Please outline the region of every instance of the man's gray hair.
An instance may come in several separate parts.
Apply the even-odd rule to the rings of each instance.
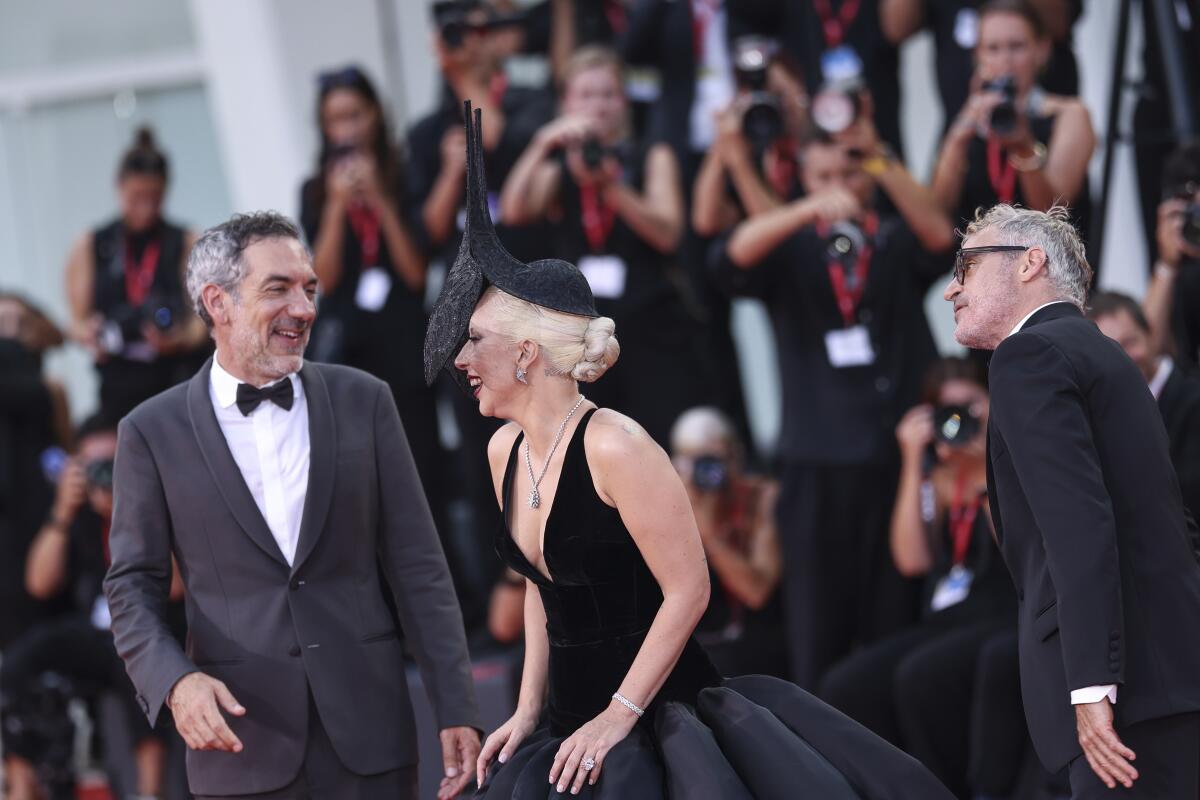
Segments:
[[[197,314],[211,331],[213,322],[203,302],[202,291],[206,285],[215,285],[236,297],[238,286],[246,274],[242,255],[246,248],[260,240],[271,238],[285,238],[301,241],[300,231],[291,220],[277,212],[264,211],[235,215],[227,221],[205,231],[199,238],[190,253],[187,266],[186,287],[191,302]]]
[[[1076,229],[1071,222],[1069,208],[1057,204],[1045,212],[1016,207],[1006,204],[999,204],[987,209],[978,209],[974,220],[968,224],[965,236],[971,236],[990,228],[998,234],[997,243],[1039,248],[1045,253],[1048,278],[1059,294],[1060,298],[1072,302],[1083,310],[1094,273],[1087,260],[1084,245]]]

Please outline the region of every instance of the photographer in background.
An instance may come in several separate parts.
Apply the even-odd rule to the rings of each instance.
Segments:
[[[737,94],[729,106],[716,114],[716,138],[704,157],[693,187],[691,217],[693,230],[701,237],[710,237],[725,232],[746,217],[776,208],[782,203],[796,199],[800,192],[797,146],[807,124],[808,100],[801,81],[776,53],[777,44],[761,37],[742,37],[735,41],[733,59],[738,88]]]
[[[1038,78],[1048,59],[1052,48],[1041,16],[1027,0],[987,0],[979,10],[979,30],[971,95],[944,137],[931,185],[940,206],[957,221],[972,219],[976,208],[1009,202],[1044,211],[1056,204],[1069,205],[1074,223],[1086,237],[1092,209],[1087,187],[1087,166],[1095,146],[1095,137],[1087,110],[1078,98],[1049,95],[1038,86]]]
[[[1150,327],[1152,352],[1158,353],[1171,352],[1184,368],[1195,369],[1200,363],[1200,234],[1200,141],[1180,147],[1168,158],[1163,175],[1163,200],[1158,208],[1156,236],[1158,259],[1142,306]]]
[[[1169,356],[1153,349],[1150,325],[1141,308],[1131,297],[1113,292],[1099,292],[1090,299],[1088,315],[1105,335],[1119,343],[1144,376],[1162,414],[1168,437],[1170,456],[1178,478],[1185,506],[1195,515],[1200,513],[1200,379]]]
[[[783,546],[785,620],[792,678],[803,688],[814,689],[825,669],[856,646],[911,622],[916,606],[914,588],[902,581],[887,553],[887,527],[899,468],[893,429],[900,415],[919,398],[919,377],[937,355],[922,302],[929,285],[947,270],[954,238],[950,222],[875,133],[869,99],[855,123],[836,139],[816,132],[801,147],[801,172],[805,198],[747,219],[733,230],[717,273],[730,292],[764,299],[774,327],[783,386],[783,427],[777,451],[783,467],[778,525]],[[877,187],[881,189],[900,214],[878,211]]]
[[[696,638],[706,650],[720,674],[727,677],[748,674],[785,675],[786,661],[779,604],[773,601],[783,568],[775,516],[778,487],[775,482],[743,474],[744,449],[730,420],[716,408],[697,407],[684,412],[672,427],[670,439],[672,460],[685,485],[706,554],[713,589],[707,609],[696,630]]]
[[[598,404],[635,416],[657,442],[666,446],[671,425],[683,410],[710,397],[712,389],[700,347],[703,329],[686,299],[676,252],[684,232],[684,204],[678,163],[671,148],[662,142],[644,146],[630,138],[628,109],[619,57],[607,48],[587,47],[575,52],[564,74],[560,117],[540,128],[506,180],[501,198],[501,216],[515,225],[552,222],[552,247],[541,253],[577,264],[591,286],[598,312],[615,320],[625,350],[604,383],[589,389],[589,396]]]
[[[986,436],[988,400],[982,368],[968,359],[944,359],[935,363],[925,375],[924,402],[908,411],[895,430],[901,453],[901,473],[891,520],[890,547],[895,566],[906,577],[924,579],[921,621],[915,626],[874,643],[831,668],[822,682],[822,698],[923,761],[958,797],[967,797],[968,747],[976,660],[981,646],[1000,630],[1015,626],[1016,595],[995,542],[987,496]]]
[[[100,379],[100,408],[118,419],[138,404],[190,376],[196,365],[187,358],[208,342],[205,328],[183,297],[183,271],[195,234],[169,222],[161,215],[169,178],[168,158],[159,150],[149,128],[140,128],[131,147],[122,156],[116,177],[120,216],[115,220],[80,237],[71,250],[66,268],[66,289],[72,320],[70,335],[91,353]]]
[[[6,649],[0,675],[0,697],[3,701],[5,770],[9,774],[11,799],[37,797],[36,784],[42,780],[69,781],[71,725],[65,721],[65,696],[62,719],[48,719],[41,682],[42,674],[53,673],[66,679],[66,695],[95,697],[102,691],[117,691],[134,740],[138,798],[162,797],[167,733],[149,730],[136,703],[134,690],[116,653],[109,627],[110,617],[101,587],[107,565],[107,537],[112,515],[112,477],[117,438],[115,421],[100,414],[83,423],[77,433],[78,449],[62,468],[52,509],[29,550],[25,565],[24,583],[30,595],[45,602],[62,597],[71,611],[32,629]],[[171,598],[182,600],[182,582],[173,575]],[[182,634],[182,607],[175,602],[176,629]]]

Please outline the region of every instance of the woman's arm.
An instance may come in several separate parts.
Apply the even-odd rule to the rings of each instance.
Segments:
[[[924,477],[923,462],[925,449],[933,437],[932,409],[928,406],[918,406],[907,413],[896,428],[902,456],[901,472],[890,527],[890,547],[897,570],[905,577],[924,576],[932,568],[933,560],[921,507]]]
[[[441,153],[441,166],[433,185],[421,208],[421,219],[431,243],[436,246],[441,245],[447,241],[453,231],[463,193],[466,166],[465,147],[466,142],[464,131],[460,128],[450,128],[443,135],[440,147]]]
[[[66,267],[66,291],[71,316],[70,337],[87,348],[95,358],[101,357],[96,340],[98,329],[94,316],[95,266],[92,254],[93,238],[90,232],[77,239],[70,252]]]
[[[750,269],[757,265],[794,233],[821,220],[831,222],[853,216],[861,211],[861,206],[853,194],[843,188],[833,188],[790,203],[773,210],[748,218],[737,226],[730,238],[727,247],[728,256],[735,266],[742,269]]]
[[[676,251],[683,233],[684,207],[678,164],[673,153],[668,145],[660,143],[653,146],[647,154],[645,164],[645,184],[644,195],[627,185],[618,181],[608,184],[605,196],[618,215],[640,238],[656,250],[669,255]]]
[[[388,247],[388,251],[392,258],[394,270],[410,291],[419,292],[424,290],[427,271],[427,263],[401,218],[394,200],[385,196],[381,196],[376,206],[380,221],[381,230]]]
[[[328,180],[324,206],[320,211],[319,223],[313,244],[313,267],[318,279],[322,292],[326,294],[332,293],[340,283],[343,267],[342,258],[345,236],[347,197],[345,192],[335,188],[336,180]]]
[[[879,10],[880,26],[886,40],[893,45],[898,45],[920,30],[924,21],[924,0],[881,0]]]
[[[575,130],[583,124],[576,120],[564,117],[553,121],[540,129],[514,165],[503,185],[499,202],[501,217],[510,225],[526,225],[543,220],[557,195],[561,181],[561,165],[550,159],[551,154],[567,140],[583,136],[583,129]]]
[[[725,196],[725,167],[719,146],[713,146],[705,155],[697,175],[693,190],[692,227],[699,236],[706,237],[714,236],[737,222],[737,212]]]
[[[1020,171],[1018,179],[1028,207],[1044,211],[1056,204],[1073,204],[1083,188],[1088,165],[1095,146],[1095,136],[1087,110],[1078,100],[1055,98],[1047,100],[1058,110],[1044,165]],[[1030,136],[1014,148],[1014,157],[1018,159],[1032,159],[1035,155],[1035,144]]]

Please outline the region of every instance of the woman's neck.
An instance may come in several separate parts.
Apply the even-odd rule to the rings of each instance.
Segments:
[[[533,385],[526,391],[524,401],[509,418],[523,430],[532,452],[544,454],[549,451],[564,421],[580,399],[577,383],[569,378],[548,377]],[[582,405],[574,416],[579,416]]]

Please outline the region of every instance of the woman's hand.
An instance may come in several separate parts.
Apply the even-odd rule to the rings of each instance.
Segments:
[[[589,117],[581,115],[564,115],[553,120],[542,127],[535,136],[536,143],[547,152],[560,148],[565,148],[580,144],[590,135],[594,133],[594,123]]]
[[[488,736],[477,759],[477,784],[482,786],[492,759],[498,757],[499,762],[503,764],[514,754],[522,741],[532,733],[536,725],[536,716],[518,710],[512,717]]]
[[[910,409],[903,417],[896,428],[896,435],[902,454],[907,458],[922,457],[925,448],[934,440],[933,408],[929,405],[923,404]]]
[[[820,222],[828,225],[856,217],[863,212],[862,204],[856,196],[846,188],[839,186],[833,186],[815,193],[800,202],[815,222]]]
[[[1001,93],[989,91],[979,91],[972,94],[962,108],[947,135],[948,142],[964,145],[976,136],[986,137],[990,130],[990,121],[992,112],[1003,100]]]
[[[579,794],[585,781],[594,785],[600,777],[604,759],[610,750],[630,733],[638,719],[633,712],[622,706],[616,706],[616,700],[611,705],[593,719],[581,727],[562,743],[554,760],[549,776],[549,783],[555,784],[558,792],[563,793],[569,785],[571,794]],[[590,771],[584,767],[589,758],[595,763]]]

